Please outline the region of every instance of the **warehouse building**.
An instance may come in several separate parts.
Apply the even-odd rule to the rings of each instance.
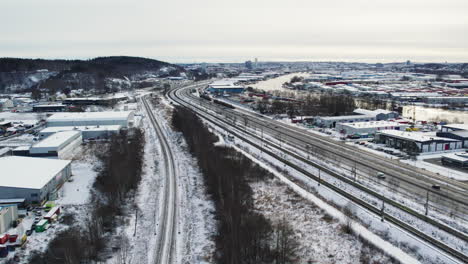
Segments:
[[[453,166],[463,168],[468,168],[468,153],[448,153],[450,154],[446,154],[441,157],[441,161],[443,165]]]
[[[15,204],[13,205],[0,205],[0,234],[1,234],[5,233],[8,229],[12,227],[14,222],[18,219],[18,209],[16,205]]]
[[[114,112],[111,111],[107,112],[92,112],[70,113],[71,112],[63,113],[58,113],[54,114],[47,119],[47,127],[80,126],[98,126],[115,125],[119,125],[123,127],[128,127],[133,125],[134,114],[133,111],[126,111]]]
[[[354,109],[354,113],[368,116],[375,116],[375,117],[377,121],[384,120],[394,119],[398,117],[400,115],[396,112],[390,111],[382,109],[371,110],[363,109],[360,108],[355,110]]]
[[[442,125],[441,130],[441,132],[460,131],[464,131],[462,130],[468,131],[468,124],[448,124],[446,125]]]
[[[376,132],[384,130],[398,130],[403,131],[410,126],[407,124],[401,124],[397,122],[385,121],[372,121],[368,122],[344,123],[340,123],[336,125],[336,130],[341,133],[349,135],[360,134],[360,135],[365,134],[373,134]]]
[[[423,99],[423,102],[430,104],[468,104],[468,96],[441,96],[439,97],[427,97]]]
[[[66,110],[66,106],[61,104],[57,104],[53,105],[37,105],[33,106],[33,112],[62,112]]]
[[[51,200],[56,199],[57,191],[62,185],[71,175],[71,161],[67,160],[50,159],[29,157],[12,156],[0,158],[0,167],[3,175],[7,175],[9,177],[2,177],[0,184],[0,199],[8,199],[23,198],[28,202],[39,203],[45,200]]]
[[[48,127],[40,131],[38,135],[40,139],[45,138],[53,134],[58,132],[69,131],[80,131],[83,139],[87,140],[90,139],[105,139],[109,138],[113,135],[118,133],[122,127],[119,125],[109,125],[107,126],[79,126],[75,127],[71,126],[57,127]]]
[[[82,143],[82,137],[80,131],[61,131],[53,134],[47,137],[43,140],[32,146],[29,150],[30,156],[34,156],[38,157],[45,156],[52,156],[62,158],[69,154],[73,150]]]
[[[382,143],[389,147],[402,150],[406,152],[415,154],[419,153],[436,152],[460,149],[462,148],[462,142],[458,140],[447,138],[438,137],[433,133],[413,132],[409,132],[394,130],[383,130],[385,131],[376,132],[375,139],[377,143]]]
[[[468,148],[468,130],[457,130],[459,131],[442,132],[438,132],[435,134],[439,137],[441,137],[448,138],[458,140],[462,142],[462,147],[464,148]]]
[[[242,86],[235,85],[233,80],[220,80],[209,84],[207,89],[209,92],[216,93],[241,93],[244,91],[244,87]]]
[[[317,117],[315,121],[318,126],[332,128],[336,127],[337,124],[342,123],[348,123],[363,122],[376,121],[376,117],[373,115],[350,115],[348,116],[339,116],[321,117]]]

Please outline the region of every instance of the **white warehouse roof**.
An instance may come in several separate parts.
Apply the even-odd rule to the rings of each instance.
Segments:
[[[63,132],[58,132],[51,135],[47,137],[43,140],[32,146],[32,148],[43,148],[56,147],[60,147],[64,144],[68,143],[70,139],[75,138],[82,133],[79,131],[61,131]]]
[[[450,141],[453,142],[457,142],[458,140],[447,138],[438,137],[433,134],[435,133],[414,132],[410,132],[395,130],[384,130],[379,132],[379,133],[384,135],[396,137],[402,139],[411,140],[419,142],[428,142],[432,141],[437,140],[448,142]]]
[[[464,130],[468,130],[468,124],[449,124],[445,125],[442,125],[442,127],[450,128],[455,129]]]
[[[40,133],[53,133],[65,131],[116,131],[120,130],[122,126],[120,125],[101,125],[97,126],[93,125],[94,126],[65,126],[51,127],[47,127],[41,130]]]
[[[21,188],[40,189],[52,179],[56,175],[72,162],[68,160],[63,160],[42,158],[38,158],[15,156],[11,156],[0,158],[0,166],[2,175],[4,175],[0,181],[0,186],[9,187]]]
[[[371,121],[369,122],[363,122],[345,123],[341,123],[342,126],[348,126],[356,128],[376,128],[385,127],[404,126],[410,126],[407,124],[401,124],[397,122],[387,121]]]
[[[72,113],[68,112],[64,113],[58,113],[54,114],[47,119],[47,122],[55,122],[74,121],[78,122],[83,121],[90,121],[113,120],[127,120],[133,112],[131,111],[120,111],[118,112],[109,111],[105,112],[86,112]]]

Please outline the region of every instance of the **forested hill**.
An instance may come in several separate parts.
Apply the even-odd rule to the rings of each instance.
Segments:
[[[5,58],[0,58],[0,92],[13,92],[27,90],[38,87],[47,88],[51,85],[56,89],[82,89],[89,90],[94,89],[98,90],[107,89],[120,89],[121,83],[126,82],[138,81],[150,77],[178,76],[185,70],[179,66],[157,60],[139,57],[117,56],[111,57],[100,57],[88,60],[57,60],[35,59]]]

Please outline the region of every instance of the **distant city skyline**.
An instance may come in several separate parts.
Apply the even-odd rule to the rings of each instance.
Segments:
[[[0,57],[84,59],[100,56],[114,56],[121,55],[146,57],[178,63],[207,62],[240,62],[257,58],[261,61],[313,61],[402,62],[409,60],[416,62],[468,62],[468,0],[353,0],[335,0],[321,1],[299,0],[287,1],[273,0],[239,1],[213,0],[190,1],[114,0],[67,0],[6,0],[0,2],[0,24]]]

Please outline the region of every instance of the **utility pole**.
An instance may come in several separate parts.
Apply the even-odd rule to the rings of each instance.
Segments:
[[[385,207],[385,203],[382,199],[381,217],[381,221],[384,222],[384,216],[385,218],[384,213]]]
[[[353,167],[352,168],[352,173],[354,177],[354,181],[358,180],[357,179],[356,164],[356,162],[355,162]]]
[[[426,217],[428,215],[429,203],[429,191],[427,191],[426,199],[425,208],[425,213]]]
[[[318,175],[319,179],[318,182],[318,186],[320,186],[321,182],[321,171],[322,170],[318,169]]]

